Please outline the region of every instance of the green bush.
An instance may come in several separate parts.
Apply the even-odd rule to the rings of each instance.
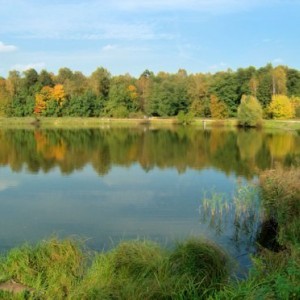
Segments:
[[[205,288],[216,285],[219,285],[227,279],[229,274],[228,256],[216,246],[210,243],[194,238],[183,243],[179,243],[171,255],[170,260],[172,274],[181,275],[186,274],[192,278],[193,282],[200,286]]]
[[[188,125],[192,123],[194,118],[194,116],[192,112],[184,113],[185,112],[181,110],[178,114],[177,116],[177,120],[179,124],[186,125]]]
[[[238,108],[238,123],[240,126],[247,127],[256,127],[261,126],[262,122],[262,114],[263,116],[262,108],[259,102],[255,97],[248,95],[243,95],[241,101],[241,102]]]

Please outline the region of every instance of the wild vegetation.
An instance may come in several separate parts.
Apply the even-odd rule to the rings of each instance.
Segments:
[[[20,117],[29,116],[64,117],[68,116],[77,117],[103,117],[126,118],[149,116],[165,117],[178,115],[180,113],[200,117],[210,117],[220,119],[237,116],[237,112],[243,96],[249,99],[256,98],[263,110],[265,117],[276,118],[286,118],[299,117],[300,97],[300,74],[298,70],[283,66],[274,67],[270,64],[257,69],[254,67],[240,68],[235,71],[229,70],[213,74],[207,73],[188,74],[185,70],[181,69],[175,74],[160,72],[156,74],[148,70],[144,71],[138,78],[133,77],[128,74],[117,76],[112,76],[109,71],[101,67],[96,69],[91,75],[87,76],[78,71],[73,71],[67,68],[61,68],[56,75],[43,69],[39,74],[35,69],[30,69],[22,73],[15,71],[10,71],[7,78],[0,78],[0,116]]]
[[[60,241],[55,238],[32,246],[27,245],[10,251],[2,260],[0,268],[0,280],[5,281],[10,278],[24,286],[21,294],[15,295],[7,291],[0,290],[0,295],[6,299],[45,299],[187,299],[202,298],[221,288],[221,284],[226,282],[230,269],[229,262],[226,256],[219,248],[214,245],[198,239],[191,239],[179,244],[171,251],[164,250],[156,244],[148,241],[136,241],[122,242],[114,249],[105,253],[89,253],[83,252],[77,242],[70,240]]]
[[[211,299],[300,299],[300,236],[299,234],[300,222],[299,214],[300,210],[300,168],[295,168],[285,169],[278,166],[276,169],[265,171],[260,175],[261,196],[265,214],[265,223],[268,226],[262,226],[261,231],[257,238],[260,248],[258,255],[253,257],[253,266],[247,279],[243,281],[238,281],[224,287],[222,291],[216,293]],[[274,235],[273,237],[278,246],[274,247],[274,241],[270,241],[270,235]]]

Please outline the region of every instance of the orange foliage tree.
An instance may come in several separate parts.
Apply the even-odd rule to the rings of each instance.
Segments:
[[[34,113],[37,115],[53,115],[53,110],[50,110],[50,107],[55,108],[61,106],[66,99],[66,95],[62,84],[58,84],[53,87],[45,86],[41,89],[41,91],[35,95],[35,104]],[[48,112],[46,111],[49,110]]]

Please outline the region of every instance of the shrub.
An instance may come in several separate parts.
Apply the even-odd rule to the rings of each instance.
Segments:
[[[286,119],[293,118],[295,115],[295,110],[290,100],[287,96],[283,95],[272,95],[272,100],[268,108],[268,111],[271,117],[275,119]]]
[[[255,97],[248,95],[243,95],[241,101],[241,103],[238,108],[238,123],[240,126],[247,127],[256,127],[261,126],[262,120],[262,108],[259,102]]]
[[[174,275],[186,275],[190,276],[195,284],[207,288],[217,284],[219,285],[227,279],[229,273],[228,258],[218,247],[210,243],[193,238],[183,243],[179,243],[173,252],[170,257],[171,270]]]
[[[178,123],[184,125],[188,125],[192,123],[194,118],[194,116],[192,112],[189,112],[185,114],[183,111],[180,111],[177,116]]]
[[[129,112],[127,108],[125,106],[121,105],[115,108],[115,109],[111,111],[111,116],[115,118],[127,118],[129,116]]]

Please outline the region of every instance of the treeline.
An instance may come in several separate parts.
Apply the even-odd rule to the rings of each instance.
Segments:
[[[89,77],[78,71],[73,71],[67,68],[61,68],[56,75],[43,69],[39,74],[35,69],[30,69],[21,73],[17,71],[10,71],[7,78],[0,78],[0,115],[17,117],[30,116],[48,116],[111,117],[132,117],[155,116],[165,117],[178,115],[180,112],[189,113],[196,117],[209,117],[218,118],[235,117],[243,95],[251,96],[257,99],[263,110],[264,117],[285,118],[300,117],[300,71],[284,66],[274,67],[270,64],[257,69],[254,67],[240,68],[236,71],[228,70],[213,74],[207,73],[188,74],[185,70],[181,69],[175,74],[160,72],[156,74],[148,70],[144,71],[137,79],[128,74],[117,76],[112,76],[109,71],[101,67],[96,69]]]

